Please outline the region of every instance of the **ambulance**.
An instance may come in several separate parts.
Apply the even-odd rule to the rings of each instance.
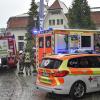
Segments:
[[[98,91],[100,91],[100,54],[96,54],[76,53],[78,54],[74,53],[76,54],[56,54],[44,57],[42,60],[42,62],[38,68],[38,72],[37,76],[36,85],[37,89],[51,93],[62,94],[69,94],[72,98],[76,99],[75,100],[80,98],[84,96],[85,94],[86,93]]]

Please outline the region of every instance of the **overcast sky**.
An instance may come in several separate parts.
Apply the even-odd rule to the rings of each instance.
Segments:
[[[6,27],[6,24],[9,18],[10,17],[22,14],[22,13],[26,13],[30,7],[30,4],[32,0],[0,0],[0,28],[5,27]],[[100,0],[88,0],[88,5],[89,3],[90,7],[100,7]],[[61,0],[61,1],[65,2],[66,6],[70,7],[69,6],[71,5],[72,1],[72,0]],[[56,0],[49,0],[49,5],[51,4]],[[40,1],[41,0],[36,0],[36,2]]]

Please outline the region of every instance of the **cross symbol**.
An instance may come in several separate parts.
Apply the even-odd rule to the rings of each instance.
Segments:
[[[90,76],[88,79],[90,82],[94,79]]]

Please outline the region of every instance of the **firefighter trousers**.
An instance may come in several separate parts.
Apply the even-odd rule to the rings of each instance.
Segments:
[[[25,69],[26,75],[30,74],[31,76],[31,68],[30,63],[25,63]]]
[[[21,62],[20,64],[19,62],[19,72],[23,73],[24,65],[25,64]]]

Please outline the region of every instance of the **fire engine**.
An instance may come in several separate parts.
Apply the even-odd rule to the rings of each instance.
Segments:
[[[15,68],[17,63],[16,56],[17,51],[16,50],[16,44],[15,39],[13,35],[8,35],[6,36],[0,36],[0,68],[6,68],[4,67],[9,68],[14,67]]]
[[[43,57],[50,54],[68,53],[74,53],[78,50],[84,51],[85,50],[89,51],[90,52],[95,51],[95,48],[94,48],[96,44],[94,43],[98,42],[98,43],[100,42],[96,40],[98,39],[95,39],[95,35],[100,35],[100,31],[95,30],[91,30],[75,29],[54,29],[50,30],[46,30],[42,32],[39,32],[36,36],[36,63],[38,67],[41,62]]]

